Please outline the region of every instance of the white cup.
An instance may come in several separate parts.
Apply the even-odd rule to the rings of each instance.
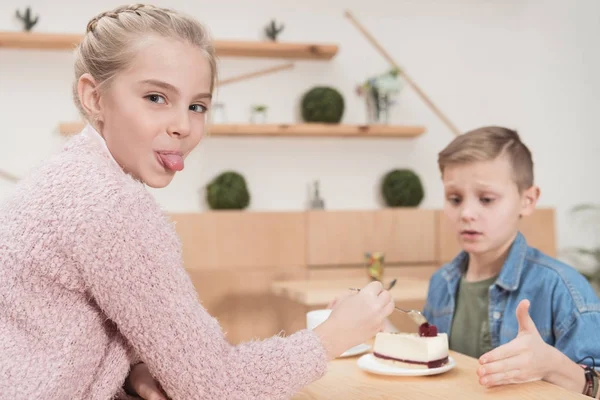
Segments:
[[[317,326],[327,320],[330,315],[332,311],[331,309],[319,309],[317,310],[309,311],[306,315],[306,323],[307,329],[313,330]]]
[[[312,330],[316,327],[321,324],[328,319],[332,311],[331,309],[319,309],[317,310],[309,311],[306,315],[306,321],[307,329]],[[359,350],[364,347],[364,344],[360,344],[353,347],[342,354],[342,356],[353,352]]]

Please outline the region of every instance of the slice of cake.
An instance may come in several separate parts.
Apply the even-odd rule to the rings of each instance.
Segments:
[[[405,368],[437,368],[445,365],[448,361],[448,339],[447,334],[443,333],[438,334],[436,326],[425,324],[419,328],[419,334],[411,333],[391,333],[383,332],[377,333],[374,344],[373,353],[377,360],[384,363]]]

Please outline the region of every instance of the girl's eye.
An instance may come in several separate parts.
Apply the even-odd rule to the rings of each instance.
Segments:
[[[484,204],[489,204],[493,202],[495,200],[492,198],[488,197],[484,197],[479,200]]]
[[[166,101],[164,97],[160,95],[156,94],[152,94],[145,97],[153,103],[162,104],[166,103]]]
[[[192,106],[191,104],[189,109],[195,112],[204,113],[207,111],[207,107],[201,104],[193,104]]]
[[[451,204],[456,205],[460,204],[461,199],[457,196],[450,196],[449,195],[448,200]]]

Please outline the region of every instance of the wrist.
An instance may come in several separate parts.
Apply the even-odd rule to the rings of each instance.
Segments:
[[[549,349],[548,369],[542,378],[543,380],[553,384],[578,393],[582,393],[586,384],[585,375],[585,371],[578,365],[557,349],[552,346],[548,345]]]
[[[331,325],[327,320],[313,329],[313,331],[320,339],[322,344],[326,351],[328,359],[331,360],[335,359],[335,358],[344,351],[339,350],[340,341]]]

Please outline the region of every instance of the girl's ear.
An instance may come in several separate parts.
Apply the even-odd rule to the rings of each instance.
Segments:
[[[80,102],[87,116],[93,123],[102,122],[102,109],[100,99],[100,95],[96,81],[88,72],[79,77],[77,89]]]

